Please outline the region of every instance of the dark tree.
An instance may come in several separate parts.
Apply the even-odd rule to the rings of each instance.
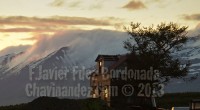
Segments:
[[[187,40],[187,33],[186,31],[187,27],[185,26],[178,26],[177,24],[173,23],[165,24],[167,23],[161,23],[160,25],[147,27],[141,27],[139,23],[135,24],[131,23],[130,27],[125,27],[125,29],[131,37],[125,41],[124,42],[124,48],[128,50],[130,53],[129,55],[131,56],[128,64],[133,68],[138,69],[147,69],[151,67],[160,71],[160,75],[163,80],[161,81],[165,82],[169,81],[170,77],[180,78],[187,75],[189,67],[190,66],[189,61],[185,62],[182,62],[179,58],[175,58],[171,55],[175,52],[180,51],[182,47]]]

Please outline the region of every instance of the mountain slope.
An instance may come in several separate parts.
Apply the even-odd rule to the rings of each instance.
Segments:
[[[93,38],[95,42],[89,42],[89,38],[82,38],[89,43],[85,43],[79,42],[78,44],[71,46],[63,47],[38,60],[29,63],[25,63],[21,62],[20,64],[15,67],[11,69],[4,69],[0,68],[0,88],[2,88],[0,91],[0,105],[4,105],[15,104],[29,101],[41,96],[51,96],[71,98],[84,98],[88,97],[90,92],[89,85],[88,73],[91,73],[95,68],[95,64],[94,60],[98,54],[123,54],[127,52],[122,45],[122,41],[127,40],[123,36],[115,39],[113,37],[108,39],[113,39],[113,42],[108,41],[104,41],[103,44],[100,42],[101,36],[98,38]],[[190,75],[196,75],[200,70],[200,37],[194,37],[189,39],[189,41],[184,47],[181,51],[174,53],[174,56],[181,58],[183,60],[191,60],[192,64],[190,70]],[[200,79],[198,76],[197,79],[193,81],[185,81],[176,79],[172,79],[172,80],[165,88],[166,92],[185,92],[189,91],[194,92],[200,92]],[[39,89],[41,91],[50,87],[54,88],[55,87],[70,87],[75,88],[70,92],[69,90],[67,96],[60,93],[56,94],[52,94],[54,93],[50,89],[51,93],[44,92],[35,92],[35,94],[30,94],[29,92],[32,88],[27,89],[27,85],[30,86],[34,86],[34,83]],[[81,94],[77,88],[81,88],[82,87],[87,90],[87,94]],[[60,79],[55,75],[59,73],[59,70],[62,74],[60,75],[65,77]],[[0,61],[3,62],[6,57],[0,57]],[[75,90],[75,94],[71,94],[74,92]],[[43,76],[40,78],[41,74]],[[104,40],[105,39],[103,35]]]
[[[24,104],[17,105],[13,106],[10,106],[0,107],[0,110],[33,110],[62,110],[66,109],[75,110],[110,110],[110,109],[106,104],[106,103],[99,99],[83,99],[79,100],[67,99],[60,99],[52,97],[41,97],[36,99],[31,102]]]

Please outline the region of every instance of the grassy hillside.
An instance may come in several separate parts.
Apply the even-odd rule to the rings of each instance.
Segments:
[[[78,100],[68,99],[61,99],[49,97],[41,97],[37,99],[36,99],[31,102],[26,104],[22,104],[13,106],[10,106],[0,107],[0,110],[110,110],[110,109],[102,100],[98,99],[82,99]]]
[[[69,99],[61,99],[49,97],[41,97],[36,99],[31,102],[30,103],[11,106],[0,107],[0,110],[111,110],[102,100],[98,99],[81,99],[77,100]],[[193,99],[200,99],[200,93],[174,93],[170,94],[166,94],[162,97],[160,98],[156,98],[157,106],[162,108],[166,108],[170,109],[173,106],[177,106],[175,107],[182,106],[189,106],[189,102]]]

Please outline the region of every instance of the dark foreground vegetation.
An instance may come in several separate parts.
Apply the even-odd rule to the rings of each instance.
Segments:
[[[41,97],[36,99],[31,102],[24,104],[16,105],[4,106],[0,107],[0,110],[113,110],[106,105],[106,103],[99,99],[81,99],[77,100],[69,99],[61,99],[49,97]],[[166,94],[162,97],[160,98],[156,98],[157,106],[163,108],[169,109],[174,106],[178,107],[183,106],[189,106],[189,102],[193,99],[200,99],[200,93],[196,93],[176,93]]]
[[[29,103],[25,104],[16,105],[6,106],[0,107],[0,110],[110,110],[110,109],[102,100],[98,99],[81,99],[77,100],[69,99],[61,99],[49,97],[41,97],[39,98],[38,98]]]
[[[189,107],[189,104],[192,99],[200,99],[200,92],[194,92],[192,93],[175,93],[165,94],[163,97],[159,98],[156,99],[157,105],[159,107],[165,108],[169,109],[174,106],[177,107]]]

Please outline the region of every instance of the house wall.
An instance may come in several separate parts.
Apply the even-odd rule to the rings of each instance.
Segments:
[[[92,76],[94,80],[95,81],[91,81],[92,84],[90,85],[94,87],[93,94],[94,92],[95,96],[94,98],[100,98],[105,101],[106,101],[109,106],[111,106],[111,99],[113,91],[111,90],[113,89],[111,84],[111,80],[109,74],[105,74],[104,71],[105,73],[104,69],[107,70],[108,70],[108,68],[112,65],[118,61],[107,61],[103,59],[99,59],[99,60],[96,64],[97,71],[96,75]],[[99,61],[101,61],[101,73],[98,72],[100,72],[99,69],[100,64]],[[116,92],[115,90],[114,92]],[[118,90],[117,92],[119,92]]]
[[[115,63],[117,62],[115,61],[107,61],[103,59],[100,60],[102,65],[101,66],[101,73],[107,72],[105,71],[108,70],[109,67]],[[96,67],[99,73],[99,68],[100,64],[99,66],[99,60],[96,64]]]
[[[104,67],[108,67],[107,68],[114,64],[115,63],[117,62],[115,61],[104,61]]]

